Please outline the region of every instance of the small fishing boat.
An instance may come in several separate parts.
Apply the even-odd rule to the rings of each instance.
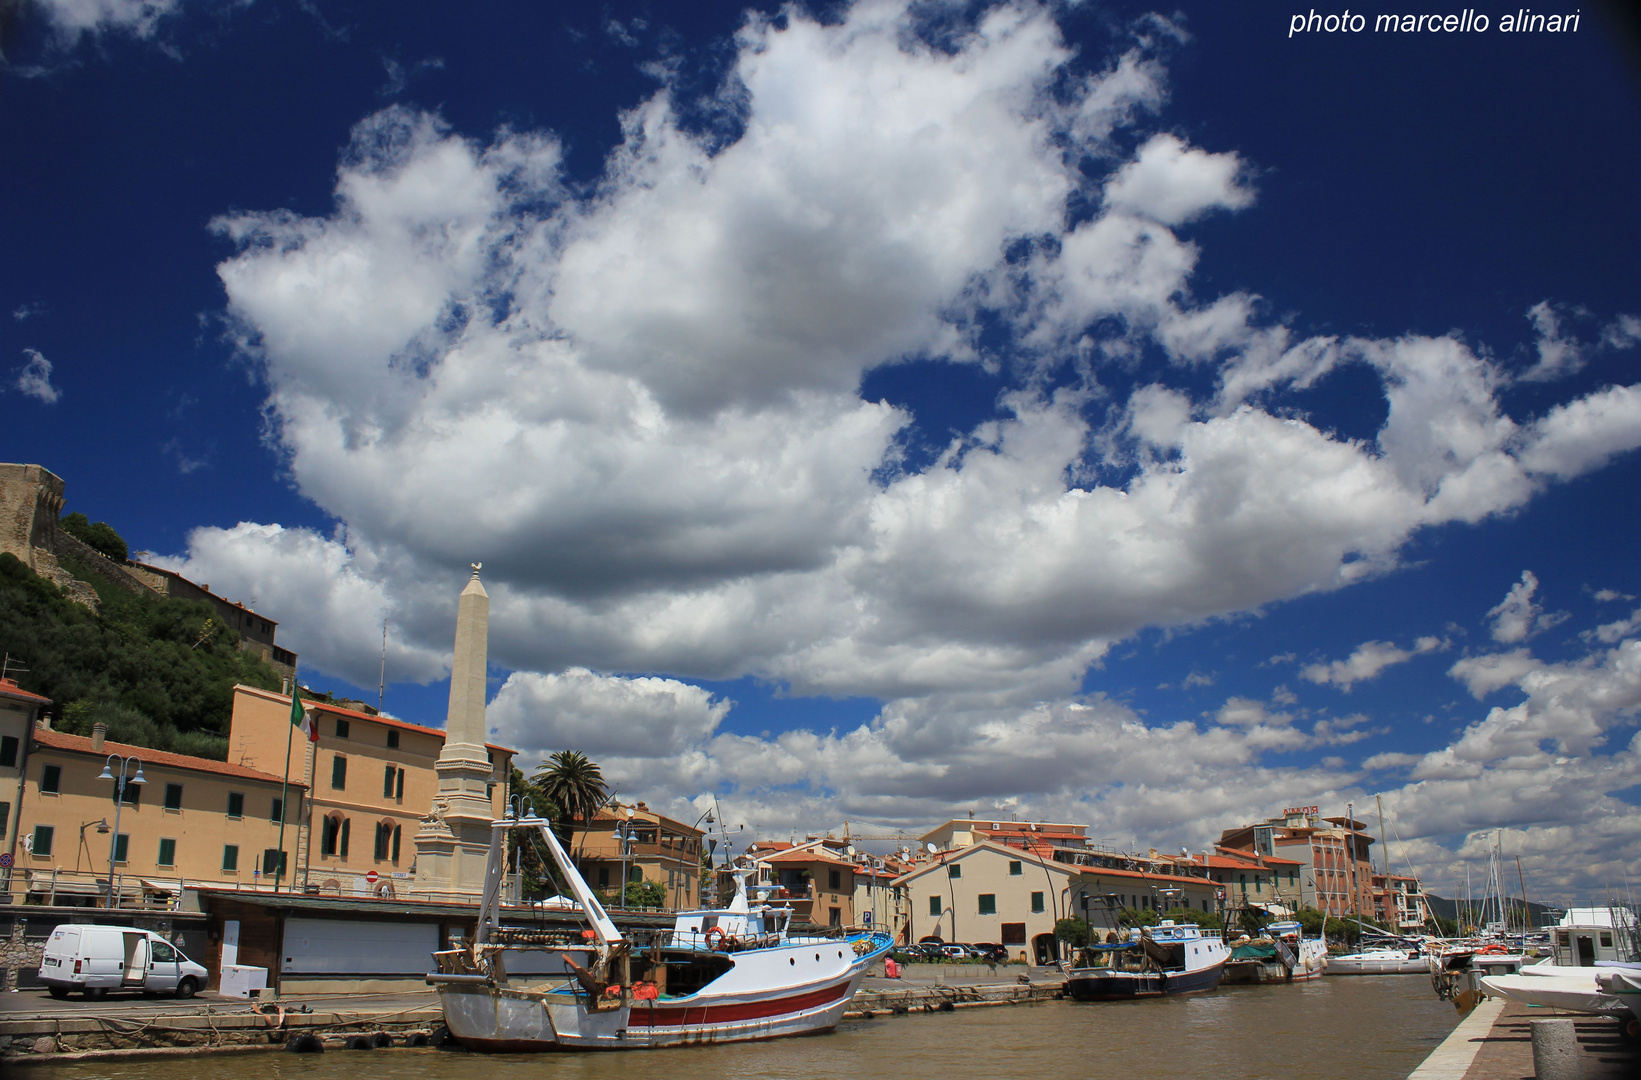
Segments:
[[[1432,946],[1425,960],[1435,992],[1441,999],[1451,1001],[1463,1011],[1468,1011],[1486,992],[1480,983],[1488,977],[1518,974],[1529,958],[1499,942],[1452,942]]]
[[[1246,938],[1232,943],[1221,981],[1225,985],[1301,981],[1318,978],[1327,970],[1329,963],[1325,942],[1320,939],[1304,939],[1301,924],[1295,921],[1269,923],[1260,938]]]
[[[1155,927],[1141,928],[1127,941],[1088,946],[1078,952],[1066,968],[1067,992],[1076,1001],[1116,1000],[1198,992],[1217,988],[1231,951],[1220,938],[1204,936],[1196,924],[1176,924],[1170,919]]]
[[[437,989],[449,1033],[470,1049],[503,1052],[597,1049],[642,1049],[815,1034],[835,1028],[867,969],[892,946],[890,934],[880,931],[797,934],[789,931],[792,909],[749,902],[745,872],[735,874],[736,894],[727,908],[677,912],[673,928],[630,938],[616,927],[543,819],[528,816],[494,821],[478,929],[472,946],[434,953],[438,970],[426,978]],[[580,932],[504,925],[500,900],[506,835],[516,828],[542,845],[571,889],[589,928]]]

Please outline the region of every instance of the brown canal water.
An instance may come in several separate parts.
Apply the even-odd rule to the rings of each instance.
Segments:
[[[859,1078],[963,1080],[1026,1077],[1133,1080],[1262,1080],[1287,1076],[1309,1080],[1399,1080],[1406,1077],[1458,1023],[1454,1007],[1436,998],[1425,976],[1328,978],[1289,986],[1239,986],[1199,995],[1121,1003],[1050,1002],[846,1022],[829,1035],[734,1045],[630,1052],[492,1056],[428,1050],[328,1051],[318,1056],[277,1052],[109,1063],[81,1063],[26,1070],[21,1076],[55,1080],[512,1080],[659,1077],[665,1080],[853,1080]]]

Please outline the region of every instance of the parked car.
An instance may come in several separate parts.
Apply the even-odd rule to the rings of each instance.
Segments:
[[[981,959],[991,963],[1001,963],[1008,961],[1008,949],[1003,945],[996,943],[973,943],[971,947],[977,951]]]
[[[974,958],[969,947],[963,944],[951,943],[943,946],[941,951],[946,958],[954,960],[965,960]]]
[[[134,927],[66,924],[55,927],[45,945],[39,976],[53,998],[66,998],[71,991],[80,991],[91,999],[101,998],[111,989],[127,989],[150,993],[170,993],[180,998],[189,998],[206,985],[207,971],[159,935]]]

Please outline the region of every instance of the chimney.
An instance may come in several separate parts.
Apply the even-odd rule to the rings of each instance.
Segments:
[[[107,730],[107,724],[98,722],[93,725],[91,738],[92,744],[92,749],[94,753],[99,753],[103,752]]]
[[[46,712],[41,712],[36,719],[36,725],[39,730],[52,730],[52,722],[50,714]]]

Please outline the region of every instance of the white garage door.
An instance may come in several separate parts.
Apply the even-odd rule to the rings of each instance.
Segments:
[[[283,970],[288,973],[393,973],[416,974],[431,971],[431,954],[439,948],[439,924],[420,922],[375,922],[290,918],[285,922]]]

